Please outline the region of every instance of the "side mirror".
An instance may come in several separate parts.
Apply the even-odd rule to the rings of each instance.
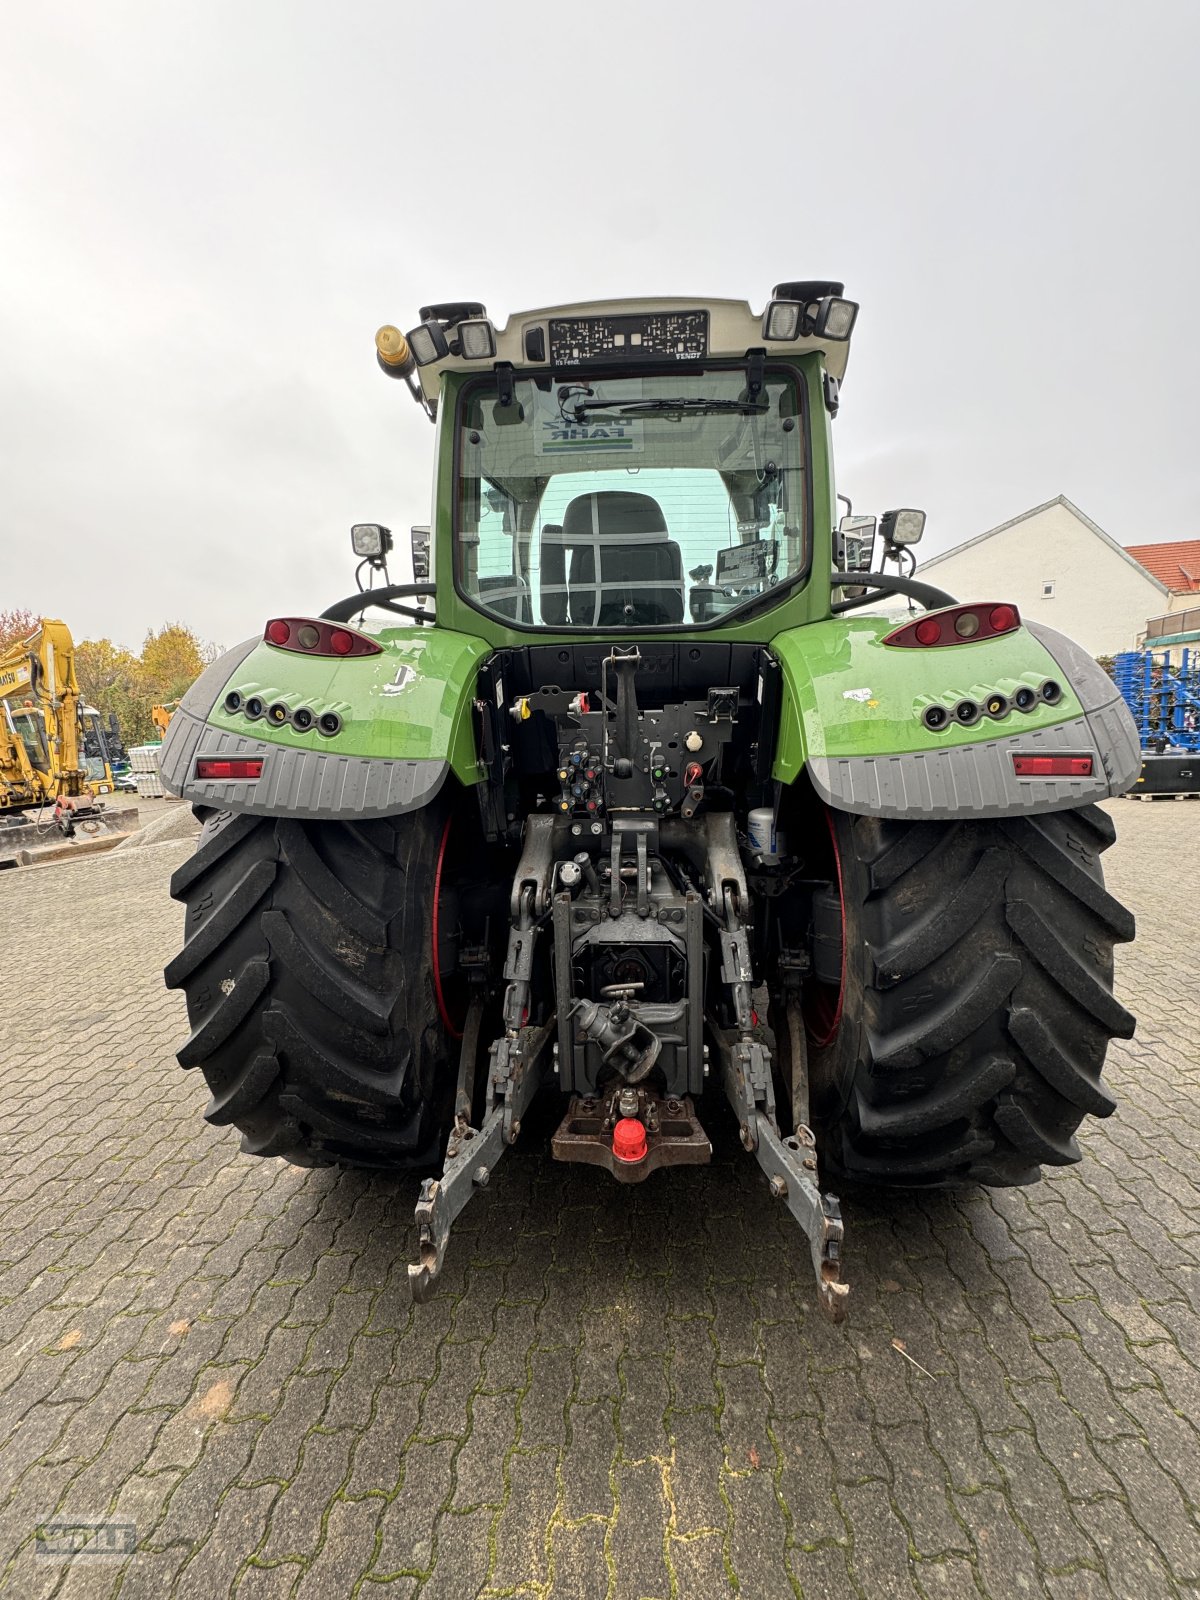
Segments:
[[[886,543],[892,547],[902,547],[916,544],[922,537],[926,520],[925,511],[912,509],[897,509],[885,512],[880,519],[880,529]]]
[[[847,515],[842,518],[837,529],[835,541],[835,570],[849,572],[869,572],[872,566],[876,529],[876,518],[872,516],[861,516]]]
[[[429,580],[431,567],[430,558],[430,526],[412,526],[410,531],[411,547],[411,557],[414,581],[421,582]]]

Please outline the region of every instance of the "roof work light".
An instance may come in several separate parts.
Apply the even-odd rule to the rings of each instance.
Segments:
[[[779,284],[774,289],[763,320],[762,337],[771,341],[790,341],[807,335],[838,342],[846,341],[852,332],[858,309],[858,303],[843,298],[844,285],[839,281],[805,280]]]
[[[455,330],[459,343],[461,357],[466,360],[486,360],[494,357],[496,348],[494,327],[487,318],[465,320],[460,322]]]
[[[768,304],[763,323],[763,338],[772,341],[791,341],[799,336],[804,307],[797,301],[773,300]]]
[[[407,341],[417,365],[424,366],[446,357],[449,353],[449,345],[442,327],[435,321],[424,321],[407,333]]]
[[[814,322],[813,331],[817,337],[837,341],[844,341],[850,338],[859,307],[857,303],[841,298],[829,298],[822,302]]]

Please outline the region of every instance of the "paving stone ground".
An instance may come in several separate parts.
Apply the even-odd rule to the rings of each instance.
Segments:
[[[457,1226],[440,1295],[414,1312],[404,1294],[415,1184],[243,1158],[233,1135],[203,1123],[204,1085],[174,1064],[184,1007],[159,981],[180,929],[165,881],[189,847],[175,844],[0,877],[0,1389],[0,1591],[19,1597],[338,1597],[607,1596],[611,1600],[901,1596],[1142,1600],[1200,1587],[1200,1191],[1200,1003],[1196,983],[1200,804],[1112,802],[1121,838],[1107,858],[1110,885],[1139,915],[1140,942],[1119,952],[1119,988],[1141,1025],[1110,1057],[1119,1114],[1083,1131],[1084,1162],[1030,1190],[846,1204],[852,1320],[835,1330],[815,1313],[804,1244],[721,1124],[715,1165],[620,1188],[598,1171],[555,1166],[536,1125]],[[34,1552],[36,1525],[91,1517],[134,1525],[135,1554],[54,1559]]]

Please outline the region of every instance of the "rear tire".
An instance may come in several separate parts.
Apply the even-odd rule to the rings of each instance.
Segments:
[[[184,1068],[200,1067],[212,1096],[204,1115],[212,1124],[237,1126],[246,1153],[284,1157],[295,1164],[424,1169],[438,1161],[452,1110],[457,1064],[456,1045],[439,1008],[433,973],[433,892],[449,806],[441,801],[409,815],[357,823],[307,822],[230,813],[208,814],[196,853],[172,877],[171,894],[186,905],[185,945],[165,971],[166,983],[185,992],[192,1034],[177,1055]]]
[[[1004,1186],[1036,1181],[1042,1164],[1065,1165],[1081,1159],[1074,1134],[1085,1114],[1108,1116],[1116,1105],[1100,1077],[1109,1038],[1132,1036],[1135,1021],[1113,995],[1113,946],[1134,936],[1134,918],[1104,889],[1099,857],[1116,835],[1105,812],[1092,808],[991,821],[906,823],[827,812],[835,887],[840,880],[843,921],[842,983],[836,989],[810,980],[805,997],[813,1103],[825,1170],[859,1183],[931,1187],[973,1182]]]

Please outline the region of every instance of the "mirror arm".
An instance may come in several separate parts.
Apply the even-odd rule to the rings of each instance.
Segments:
[[[398,608],[391,606],[391,602],[403,596],[435,596],[436,584],[428,582],[384,586],[373,590],[365,590],[332,604],[321,613],[322,620],[337,621],[348,621],[350,617],[372,605],[378,605],[393,609],[402,610],[404,614],[417,615],[408,608]]]
[[[886,573],[859,573],[834,572],[831,581],[832,587],[874,585],[867,595],[831,603],[831,610],[834,615],[876,603],[881,595],[897,594],[914,599],[929,609],[957,604],[954,597],[927,583]]]

